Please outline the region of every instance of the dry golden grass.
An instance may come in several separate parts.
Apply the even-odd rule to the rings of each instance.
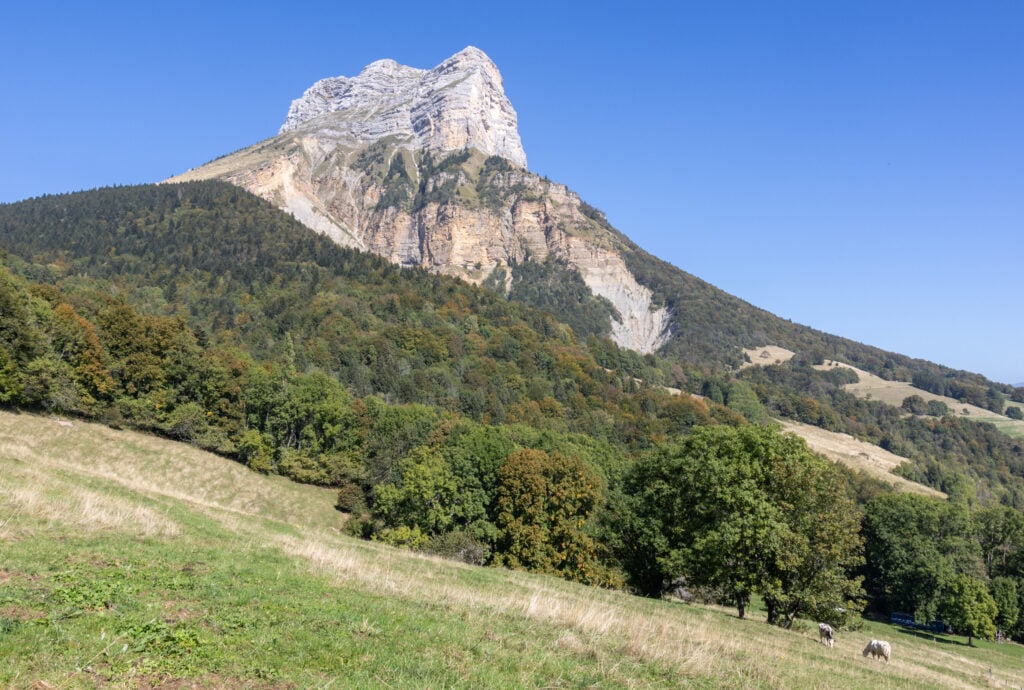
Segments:
[[[888,483],[901,490],[944,498],[944,493],[893,474],[891,470],[908,460],[872,444],[861,441],[847,434],[828,431],[817,427],[788,420],[778,420],[785,430],[803,438],[811,449],[835,462],[839,462],[856,470],[862,470],[871,475]]]
[[[744,349],[743,352],[749,360],[742,363],[739,369],[742,369],[753,366],[767,366],[784,362],[795,356],[794,352],[782,347],[769,345],[754,348]]]
[[[820,370],[836,367],[844,367],[852,370],[858,375],[859,381],[853,384],[847,384],[844,388],[858,397],[875,399],[899,407],[904,399],[911,395],[919,395],[926,401],[936,400],[945,403],[952,414],[988,420],[997,419],[1007,419],[1002,415],[977,406],[961,402],[949,397],[937,395],[915,387],[910,383],[899,381],[889,381],[851,365],[826,359],[825,363],[814,367]]]
[[[70,427],[42,416],[1,412],[0,417],[0,456],[26,472],[34,472],[35,484],[58,482],[82,487],[95,480],[158,501],[174,500],[211,515],[257,516],[298,526],[334,524],[340,526],[342,515],[333,509],[334,491],[296,484],[281,478],[256,475],[241,465],[185,445],[138,433],[116,430],[100,425],[75,421]]]
[[[21,483],[13,484],[11,476],[0,479],[0,507],[10,515],[24,512],[38,522],[67,525],[81,531],[112,529],[129,532],[139,536],[175,536],[181,530],[175,521],[157,510],[139,505],[106,492],[89,490],[39,474],[29,487]],[[11,522],[9,518],[0,523],[0,539],[13,537],[5,528]],[[24,481],[27,474],[17,479]]]
[[[0,478],[0,506],[9,516],[22,513],[39,522],[66,525],[82,531],[113,529],[130,532],[139,536],[173,536],[179,533],[180,528],[174,520],[156,508],[140,505],[137,500],[121,497],[107,488],[93,489],[83,482],[81,474],[73,471],[56,471],[49,455],[39,452],[39,437],[16,441],[5,435],[0,435],[0,456],[7,460],[4,471]],[[9,517],[0,522],[0,538],[10,536],[5,527],[12,522]],[[39,420],[40,425],[45,425],[47,420]]]
[[[877,400],[898,407],[907,396],[918,395],[926,401],[936,400],[946,404],[951,414],[969,419],[992,423],[1003,432],[1016,437],[1024,437],[1024,421],[1011,419],[1005,416],[977,406],[961,402],[949,397],[937,395],[915,387],[910,383],[898,381],[889,381],[848,364],[827,359],[823,364],[815,366],[820,370],[836,367],[843,367],[851,369],[857,373],[859,379],[857,383],[844,386],[846,390],[861,398]]]

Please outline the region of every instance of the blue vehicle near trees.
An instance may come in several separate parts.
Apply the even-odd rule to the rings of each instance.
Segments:
[[[894,624],[935,633],[944,633],[948,632],[946,624],[940,620],[934,620],[927,623],[918,623],[912,614],[900,612],[895,612],[890,615],[890,622]]]

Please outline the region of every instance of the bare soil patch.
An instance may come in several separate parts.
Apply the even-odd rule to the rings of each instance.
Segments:
[[[20,621],[22,622],[41,619],[46,617],[46,613],[41,611],[34,610],[23,606],[13,605],[12,606],[0,607],[0,619]]]

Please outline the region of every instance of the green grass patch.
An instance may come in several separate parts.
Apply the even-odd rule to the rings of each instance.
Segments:
[[[984,421],[992,424],[1002,432],[1009,436],[1016,438],[1024,438],[1024,421],[1008,419],[985,419]],[[1024,410],[1024,403],[1019,406]]]
[[[261,476],[223,459],[159,439],[77,423],[70,429],[46,418],[0,412],[0,688],[180,687],[253,688],[504,688],[508,687],[607,688],[818,688],[1019,687],[1024,685],[1024,657],[1020,646],[921,634],[870,621],[858,631],[840,631],[835,649],[818,644],[815,623],[800,620],[790,632],[766,625],[756,608],[742,621],[733,610],[644,599],[523,573],[466,566],[345,537],[330,493]],[[888,638],[895,650],[889,665],[863,658],[859,652],[870,638]]]

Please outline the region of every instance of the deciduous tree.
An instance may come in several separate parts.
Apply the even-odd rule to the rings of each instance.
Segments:
[[[941,594],[942,598],[940,612],[944,620],[958,632],[968,636],[968,645],[973,645],[973,637],[980,637],[990,639],[996,634],[995,621],[998,615],[998,608],[984,583],[979,579],[962,573],[952,578],[944,587]]]
[[[760,592],[768,604],[770,622],[789,625],[799,613],[856,608],[860,582],[848,573],[860,563],[861,544],[857,529],[858,513],[844,492],[831,464],[813,454],[802,440],[769,427],[747,426],[738,427],[698,427],[682,442],[661,446],[636,467],[627,484],[632,510],[624,525],[625,563],[632,585],[644,594],[655,595],[665,592],[680,575],[690,583],[720,589],[743,617],[752,594]]]
[[[496,524],[501,532],[498,550],[501,562],[509,567],[556,573],[566,578],[583,582],[594,582],[599,576],[594,542],[587,532],[587,523],[603,496],[602,481],[587,464],[573,457],[531,449],[514,451],[498,471],[497,508]]]

